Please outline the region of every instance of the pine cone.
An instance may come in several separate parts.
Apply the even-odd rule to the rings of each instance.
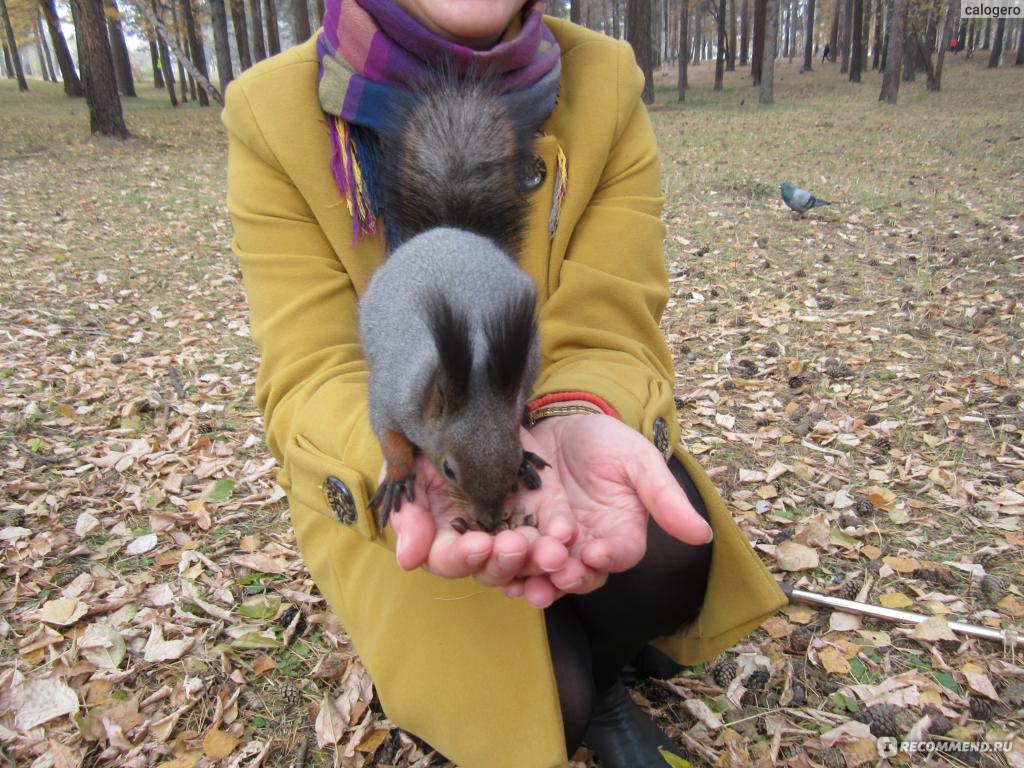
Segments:
[[[731,682],[735,679],[738,668],[736,661],[732,657],[724,656],[713,666],[711,673],[714,681],[720,688],[727,688]]]
[[[880,437],[873,441],[872,445],[878,452],[887,453],[891,450],[891,443],[889,439],[885,437]]]
[[[856,600],[857,596],[859,593],[861,586],[859,579],[853,578],[844,583],[834,594],[837,597],[848,600]]]
[[[862,517],[866,517],[873,516],[877,510],[869,499],[862,496],[857,496],[854,507],[855,513]]]
[[[799,653],[805,653],[813,637],[812,631],[807,626],[799,626],[791,632],[789,638],[790,646],[795,651]]]
[[[286,630],[294,619],[296,613],[301,613],[298,608],[292,606],[284,611],[278,620],[279,626]],[[307,627],[307,621],[305,615],[301,614],[297,623],[295,633],[295,637],[300,637],[304,634]]]
[[[873,735],[877,737],[889,737],[898,738],[903,735],[903,731],[898,722],[898,718],[901,708],[891,704],[880,704],[859,713],[855,719],[860,722],[868,724]]]
[[[927,714],[931,716],[931,724],[928,730],[929,734],[942,736],[946,734],[954,725],[945,714],[933,707],[928,707],[923,711]]]
[[[293,684],[284,684],[279,691],[279,698],[284,708],[290,710],[297,709],[305,705],[305,697],[301,689],[297,686]]]
[[[978,555],[973,558],[975,563],[980,565],[987,571],[993,570],[998,565],[998,561],[1000,558],[1000,553],[986,552]]]
[[[999,691],[1001,699],[1007,704],[1015,708],[1024,707],[1024,682],[1016,680],[999,686]]]
[[[996,706],[990,699],[979,696],[971,696],[969,700],[969,707],[972,719],[983,721],[991,720],[996,714]]]
[[[997,603],[1005,594],[1004,586],[1001,580],[995,576],[988,574],[982,578],[980,586],[982,592],[990,603]]]
[[[746,686],[748,690],[757,691],[762,691],[768,682],[771,674],[766,670],[759,669],[750,674],[746,681]]]
[[[864,424],[869,427],[874,426],[880,422],[881,418],[877,414],[873,413],[868,413],[864,418]]]
[[[847,763],[841,750],[835,746],[822,751],[818,755],[818,759],[825,768],[846,768]]]
[[[925,567],[914,570],[914,576],[933,584],[945,587],[957,586],[957,579],[953,572],[946,569],[934,569]]]

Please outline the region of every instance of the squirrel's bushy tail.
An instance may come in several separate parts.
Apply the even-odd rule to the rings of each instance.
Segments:
[[[385,228],[389,251],[426,230],[442,226],[460,228],[492,239],[512,258],[517,258],[523,228],[529,205],[523,184],[532,156],[532,141],[536,126],[529,126],[515,112],[510,101],[497,93],[494,82],[485,77],[460,77],[447,73],[435,74],[418,89],[421,96],[404,108],[399,120],[400,130],[381,138],[388,169],[382,180]]]

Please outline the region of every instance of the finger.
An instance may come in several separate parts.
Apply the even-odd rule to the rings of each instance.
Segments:
[[[391,514],[390,523],[397,539],[396,556],[399,566],[405,570],[416,569],[426,563],[435,537],[436,529],[434,518],[426,508],[416,502],[410,503],[406,501],[398,514]]]
[[[477,580],[486,586],[498,586],[505,585],[519,575],[526,563],[530,548],[530,543],[527,538],[517,531],[508,530],[500,533],[494,538],[491,555],[488,559],[483,569],[476,576]]]
[[[695,509],[656,449],[645,441],[651,451],[638,451],[626,465],[627,476],[640,501],[663,529],[675,538],[688,544],[699,545],[709,543],[713,537],[712,529]]]
[[[548,536],[540,536],[531,546],[527,571],[531,573],[550,573],[563,569],[570,558],[568,551],[562,543]]]
[[[530,604],[539,609],[544,609],[550,606],[559,595],[558,591],[551,583],[550,579],[545,576],[533,576],[526,579],[525,583],[523,596]]]
[[[445,578],[461,578],[475,573],[481,569],[491,553],[493,540],[491,536],[480,531],[472,531],[461,535],[451,528],[442,528],[436,535],[431,546],[427,563],[430,571]]]
[[[588,542],[579,552],[580,560],[586,565],[602,573],[617,573],[630,569],[642,559],[646,549],[646,530],[620,528],[614,530],[611,535]]]
[[[573,593],[584,585],[589,573],[595,573],[592,569],[587,568],[581,561],[575,558],[570,558],[564,567],[558,571],[548,575],[554,587],[566,593]]]
[[[578,525],[573,515],[567,510],[563,512],[552,513],[542,520],[540,527],[542,533],[562,543],[567,547],[571,547],[575,541],[578,534]]]
[[[504,593],[507,597],[514,598],[518,598],[522,596],[525,588],[525,579],[515,579],[502,587]]]
[[[597,571],[586,566],[582,566],[583,578],[575,584],[569,587],[561,586],[561,579],[552,575],[552,583],[562,591],[568,594],[586,594],[602,587],[607,581],[609,574],[604,572]]]

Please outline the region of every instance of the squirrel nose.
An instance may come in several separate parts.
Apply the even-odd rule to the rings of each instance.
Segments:
[[[490,507],[476,510],[476,521],[480,528],[488,533],[492,533],[496,530],[502,519],[502,510],[500,506],[498,507]]]

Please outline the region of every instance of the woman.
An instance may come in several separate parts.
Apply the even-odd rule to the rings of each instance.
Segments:
[[[223,119],[230,136],[228,198],[261,366],[255,390],[306,565],[369,669],[387,716],[462,766],[562,766],[584,739],[605,766],[664,765],[657,748],[669,741],[629,698],[618,673],[649,641],[682,664],[717,656],[786,601],[752,551],[698,464],[678,447],[671,359],[658,323],[667,299],[657,149],[641,96],[642,79],[628,46],[562,21],[541,18],[543,3],[523,0],[328,0],[321,36],[251,68],[230,86]],[[462,534],[431,514],[442,488],[436,469],[419,460],[417,502],[405,504],[386,530],[378,530],[368,506],[383,462],[367,416],[367,369],[357,334],[357,301],[385,254],[372,197],[361,180],[388,169],[365,162],[364,143],[398,88],[411,88],[432,64],[454,62],[462,70],[484,68],[508,91],[541,106],[520,266],[536,283],[543,362],[531,405],[536,423],[523,437],[524,445],[552,463],[531,501],[545,510],[537,529]],[[556,77],[559,103],[545,104],[531,89]]]

